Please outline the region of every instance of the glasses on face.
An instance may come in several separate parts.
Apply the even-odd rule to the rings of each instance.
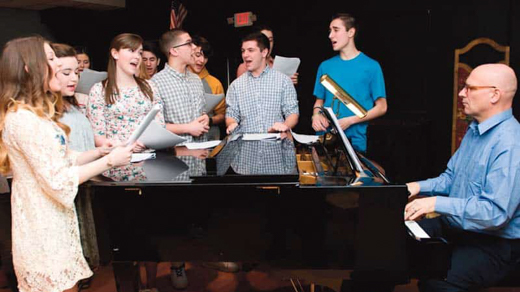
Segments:
[[[467,92],[483,89],[497,89],[497,87],[495,86],[475,86],[467,84],[466,83],[463,89],[464,90]]]
[[[176,48],[187,45],[191,45],[193,43],[191,39],[190,41],[188,41],[184,43],[174,46],[171,48]]]

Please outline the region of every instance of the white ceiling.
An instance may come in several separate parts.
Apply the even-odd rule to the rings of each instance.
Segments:
[[[125,0],[0,0],[0,7],[11,8],[34,10],[42,10],[51,8],[62,7],[71,7],[84,9],[103,10],[108,10],[120,8],[125,8]]]

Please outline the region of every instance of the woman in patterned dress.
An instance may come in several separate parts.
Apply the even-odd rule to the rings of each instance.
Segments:
[[[144,67],[142,63],[143,41],[139,35],[125,33],[117,36],[111,42],[107,73],[107,79],[94,85],[89,94],[89,102],[87,106],[87,115],[94,129],[96,145],[100,145],[108,139],[116,143],[126,141],[144,117],[152,108],[155,104],[159,104],[161,109],[154,120],[165,128],[162,101],[152,81],[146,79],[146,71],[139,70]],[[107,176],[119,180],[142,180],[146,178],[144,172],[141,167],[134,167],[129,166],[110,170]],[[151,291],[157,291],[155,279],[158,263],[152,262],[145,263],[147,275],[147,288]],[[145,146],[138,141],[134,152],[144,151]],[[151,257],[155,257],[154,253]]]
[[[63,105],[61,96],[57,94],[62,87],[56,77],[61,65],[49,44],[42,37],[29,37],[11,40],[5,45],[0,61],[0,172],[6,174],[12,171],[13,176],[11,202],[12,210],[12,235],[13,261],[20,292],[48,292],[75,291],[75,285],[78,280],[88,277],[92,274],[82,254],[74,200],[79,184],[115,166],[121,166],[129,163],[134,145],[116,148],[108,155],[100,157],[97,152],[78,153],[70,150],[67,144],[68,127],[59,122]]]
[[[87,116],[94,130],[96,146],[102,145],[107,139],[117,143],[126,141],[131,135],[145,116],[155,104],[160,104],[161,110],[156,117],[156,122],[163,126],[165,125],[162,109],[162,101],[152,82],[138,77],[140,65],[142,58],[142,38],[134,34],[125,33],[117,36],[111,41],[107,72],[107,79],[94,85],[90,91],[87,109]],[[134,152],[144,151],[145,146],[138,141]]]

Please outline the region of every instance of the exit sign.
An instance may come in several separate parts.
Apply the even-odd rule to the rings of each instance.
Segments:
[[[240,13],[235,13],[234,16],[234,26],[236,27],[251,26],[253,23],[253,16],[252,12],[242,12]]]

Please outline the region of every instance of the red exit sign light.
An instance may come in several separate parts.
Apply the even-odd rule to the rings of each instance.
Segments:
[[[239,13],[235,13],[234,16],[234,26],[236,27],[251,26],[253,23],[252,15],[253,16],[252,12],[243,12]]]

